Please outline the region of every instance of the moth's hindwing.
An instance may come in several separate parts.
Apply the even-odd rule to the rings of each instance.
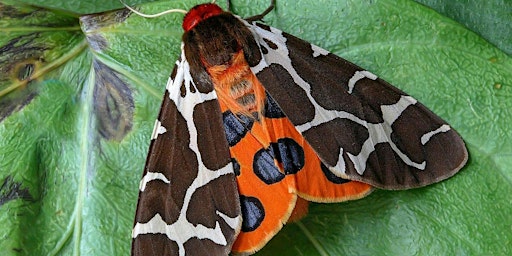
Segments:
[[[336,176],[364,182],[380,188],[391,189],[405,189],[423,186],[437,182],[452,176],[462,168],[467,160],[468,154],[462,139],[448,124],[416,100],[369,72],[323,49],[274,28],[259,24],[247,25],[252,31],[262,51],[263,57],[258,64],[253,66],[252,70],[283,111],[316,152],[323,162]]]
[[[168,83],[161,110],[153,132],[151,145],[140,187],[139,200],[133,232],[132,255],[227,255],[239,231],[241,223],[239,198],[228,147],[223,129],[220,110],[213,87],[210,91],[198,91],[188,72],[189,66],[183,54],[182,59],[178,62]]]
[[[304,199],[315,202],[338,202],[361,198],[369,193],[373,189],[370,185],[355,181],[351,181],[334,176],[321,162],[317,155],[282,112],[271,97],[267,95],[264,116],[257,120],[241,115],[236,115],[226,109],[223,114],[224,125],[229,142],[232,160],[237,168],[236,172],[241,201],[243,221],[241,232],[233,246],[232,252],[242,253],[253,252],[264,246],[281,228],[283,224],[288,222],[290,218],[298,219],[307,212],[307,204]]]

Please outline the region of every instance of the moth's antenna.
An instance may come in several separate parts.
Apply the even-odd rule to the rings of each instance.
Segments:
[[[269,13],[275,8],[275,4],[276,2],[275,0],[271,0],[270,6],[262,13],[261,14],[246,18],[244,19],[247,20],[249,22],[261,20]]]
[[[119,0],[125,7],[134,13],[142,17],[151,18],[159,17],[160,16],[170,13],[174,13],[179,12],[177,13],[182,13],[186,14],[187,12],[186,10],[180,9],[172,9],[168,10],[155,14],[145,14],[138,11],[129,6],[130,5],[125,4],[123,0]]]

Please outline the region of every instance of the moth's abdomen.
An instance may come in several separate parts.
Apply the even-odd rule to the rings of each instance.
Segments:
[[[221,105],[224,109],[228,109],[235,114],[243,114],[247,116],[252,116],[252,113],[262,113],[263,109],[264,93],[263,87],[259,81],[250,69],[244,57],[243,51],[236,52],[227,65],[218,65],[206,67],[211,78],[218,96]]]

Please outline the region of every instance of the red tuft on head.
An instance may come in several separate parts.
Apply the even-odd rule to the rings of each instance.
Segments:
[[[196,25],[202,21],[207,19],[213,16],[215,16],[223,12],[223,11],[220,7],[215,4],[209,3],[211,4],[204,4],[198,5],[194,7],[185,15],[184,20],[182,26],[185,31],[188,31],[195,27]]]

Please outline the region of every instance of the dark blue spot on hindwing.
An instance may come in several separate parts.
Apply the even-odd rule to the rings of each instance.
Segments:
[[[325,166],[322,162],[321,164],[321,169],[324,174],[329,181],[334,183],[337,184],[342,184],[350,181],[351,180],[344,179],[339,177],[335,175],[329,170],[327,166]]]
[[[231,158],[232,165],[234,170],[235,175],[238,176],[240,175],[240,171],[241,167],[239,162],[235,159],[237,158]]]
[[[252,127],[254,120],[246,116],[242,115],[234,115],[231,111],[227,111],[223,113],[223,124],[227,140],[230,147],[236,145],[247,133]]]
[[[244,232],[248,232],[256,230],[261,224],[265,217],[265,210],[261,202],[257,198],[240,195],[240,199],[242,216],[242,226],[241,230]]]
[[[292,139],[288,138],[282,138],[276,143],[271,143],[269,148],[260,150],[255,154],[253,164],[253,169],[256,175],[264,182],[269,185],[277,182],[281,180],[288,174],[294,174],[301,170],[304,166],[304,151],[300,145]],[[283,165],[284,175],[276,165],[274,160]]]
[[[283,138],[278,140],[277,144],[274,143],[270,145],[274,148],[274,152],[279,152],[276,155],[276,160],[283,164],[285,174],[295,174],[303,168],[304,164],[304,153],[303,149],[295,140],[288,138]]]
[[[286,176],[280,172],[274,161],[275,157],[274,151],[272,146],[267,149],[261,149],[254,155],[253,166],[253,170],[255,174],[258,178],[264,182],[269,185],[278,182]]]
[[[279,106],[274,100],[267,92],[266,94],[266,99],[264,113],[265,117],[272,118],[282,118],[287,116],[284,114]]]

